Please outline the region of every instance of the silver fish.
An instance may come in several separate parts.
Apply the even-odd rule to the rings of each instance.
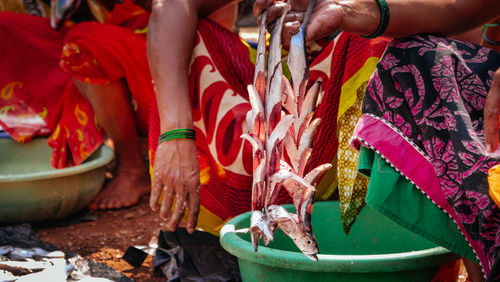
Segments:
[[[284,5],[282,16],[275,20],[273,24],[269,46],[268,67],[267,83],[266,87],[265,104],[265,114],[268,136],[278,122],[281,112],[282,104],[281,106],[282,76],[283,74],[281,60],[281,32],[285,16],[289,9],[288,5],[284,3],[279,3],[279,5]]]
[[[273,22],[267,65],[265,62],[265,26],[260,27],[256,66],[253,85],[247,87],[252,110],[248,112],[246,117],[249,133],[241,136],[252,145],[253,169],[252,202],[251,220],[249,229],[254,249],[256,252],[261,238],[266,246],[273,238],[274,231],[279,228],[292,239],[297,247],[312,260],[317,260],[318,246],[312,230],[311,218],[316,184],[323,174],[332,165],[328,164],[316,167],[304,177],[305,169],[312,151],[312,143],[321,119],[313,119],[314,112],[323,94],[321,90],[321,81],[317,81],[306,94],[305,88],[309,79],[307,60],[305,50],[305,26],[314,5],[312,0],[301,27],[301,31],[292,39],[289,56],[289,65],[292,75],[293,87],[283,75],[281,63],[281,34],[284,18],[290,7],[284,3],[278,3],[274,5],[283,5],[283,14]],[[283,207],[275,205],[281,187],[284,187],[292,199],[297,214],[286,211]],[[263,13],[261,22],[265,22],[266,12]]]
[[[268,215],[273,221],[277,222],[278,227],[288,236],[293,240],[294,244],[298,247],[301,252],[312,260],[317,261],[318,259],[316,255],[319,251],[316,239],[313,234],[313,233],[308,230],[305,230],[304,226],[299,220],[296,215],[292,214],[287,211],[282,207],[277,205],[272,205],[268,207]]]

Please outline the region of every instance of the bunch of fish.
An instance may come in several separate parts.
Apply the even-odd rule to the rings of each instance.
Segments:
[[[275,20],[272,26],[266,71],[266,11],[263,12],[258,42],[255,74],[253,85],[247,86],[251,108],[246,117],[249,132],[241,136],[252,144],[253,168],[252,206],[250,230],[253,247],[257,251],[260,238],[266,245],[273,240],[274,231],[279,228],[292,239],[297,247],[312,260],[317,261],[318,245],[312,229],[311,218],[316,184],[321,177],[332,165],[324,163],[305,174],[306,166],[311,155],[313,139],[320,122],[319,118],[313,119],[314,113],[322,98],[321,81],[316,81],[306,93],[309,76],[305,47],[305,29],[315,1],[313,0],[305,14],[299,32],[291,38],[288,63],[292,78],[292,86],[283,75],[281,61],[281,33],[285,16],[289,9],[289,4],[278,2],[274,5],[283,5],[283,14]],[[276,203],[281,186],[285,188],[293,200],[296,213],[291,213]]]

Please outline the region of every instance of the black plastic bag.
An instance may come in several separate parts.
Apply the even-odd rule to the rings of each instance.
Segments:
[[[219,238],[206,232],[196,231],[191,235],[183,228],[173,232],[166,232],[160,231],[158,238],[158,247],[153,258],[153,270],[163,272],[168,281],[241,281],[237,260],[237,258],[225,251],[220,244]]]

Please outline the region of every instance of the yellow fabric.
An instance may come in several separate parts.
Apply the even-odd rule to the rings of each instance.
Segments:
[[[344,231],[348,233],[357,216],[365,204],[365,200],[369,179],[357,172],[357,166],[359,153],[350,146],[350,140],[356,124],[362,114],[361,109],[363,99],[367,83],[375,69],[379,59],[378,57],[369,57],[362,67],[348,80],[342,85],[339,107],[339,113],[337,118],[338,124],[338,134],[339,146],[337,156],[337,180],[339,192],[339,197],[341,205],[341,215]]]
[[[248,48],[249,52],[249,58],[251,62],[255,65],[256,61],[256,56],[257,52],[256,49],[252,48],[246,41],[242,40],[240,41]]]
[[[21,13],[27,13],[27,12],[21,0],[4,0],[0,1],[0,12],[7,11]]]
[[[97,1],[95,0],[87,0],[88,6],[92,14],[97,21],[101,23],[104,23],[110,16],[109,17],[110,12],[102,5]]]
[[[221,228],[231,218],[224,220],[208,210],[204,206],[200,205],[200,214],[199,212],[197,227],[213,235],[218,236]],[[316,200],[328,200],[337,188],[337,171],[333,168],[328,171],[323,178],[317,188],[316,197],[315,195]],[[282,56],[283,74],[289,78],[290,74],[286,62],[288,53],[286,50],[282,50]],[[248,48],[251,62],[255,64],[256,56],[256,50],[249,46],[243,39],[242,41]],[[209,174],[202,169],[200,172],[200,183],[208,181]],[[150,166],[149,168],[151,177],[151,183],[153,183],[153,168],[150,161]],[[336,156],[332,162],[332,166],[336,168],[337,162]],[[187,222],[187,215],[185,214],[182,221]],[[357,73],[357,74],[352,77],[366,77]],[[161,203],[163,195],[161,195],[159,202]],[[353,86],[356,83],[351,82]],[[150,159],[151,161],[151,151],[150,153]],[[268,37],[268,43],[269,41],[269,35]],[[375,66],[374,66],[372,70],[373,71]]]
[[[331,162],[332,166],[325,174],[320,182],[316,188],[315,201],[322,201],[329,200],[330,198],[337,189],[338,185],[337,172],[337,154]]]
[[[44,17],[48,17],[50,14],[50,7],[46,4],[40,0],[36,0],[31,3],[25,3],[21,0],[0,0],[0,11],[8,11],[20,13],[27,14]]]
[[[202,206],[200,206],[200,213],[198,219],[198,223],[197,227],[213,235],[218,236],[219,236],[220,230],[222,227],[230,218],[225,221],[216,215],[210,212],[209,210]]]
[[[367,80],[357,88],[357,92],[355,97],[355,102],[341,117],[338,122],[338,137],[339,141],[337,169],[338,171],[338,185],[341,208],[341,217],[345,233],[349,233],[351,227],[359,213],[365,204],[365,199],[367,191],[369,179],[357,172],[357,167],[359,154],[355,149],[350,146],[350,139],[357,122],[362,114],[361,107],[367,83]]]
[[[374,71],[377,64],[380,58],[376,57],[371,57],[366,60],[365,64],[361,67],[359,71],[343,84],[341,91],[341,95],[339,105],[339,110],[337,120],[339,120],[350,107],[356,102],[358,89],[364,82],[368,81]]]
[[[488,173],[489,193],[492,198],[498,207],[500,207],[500,164],[498,164],[490,169],[489,169]]]
[[[283,75],[289,79],[290,79],[291,75],[287,65],[287,61],[288,51],[284,49],[282,49],[282,59]],[[256,62],[257,50],[251,47],[248,43],[243,40],[242,39],[243,44],[248,47],[249,53],[249,58],[251,62],[255,65]],[[268,34],[266,38],[267,42],[267,46],[269,43],[270,35]]]

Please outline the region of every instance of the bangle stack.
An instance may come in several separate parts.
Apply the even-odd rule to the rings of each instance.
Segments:
[[[191,129],[174,129],[166,132],[160,135],[158,142],[158,144],[162,143],[163,142],[175,139],[190,139],[195,140],[195,130]]]
[[[499,23],[496,23],[492,24],[485,24],[483,27],[482,32],[482,36],[485,42],[489,43],[489,44],[497,46],[500,45],[500,41],[497,41],[489,39],[486,35],[486,29],[489,27],[496,27],[500,26],[500,24]]]
[[[366,36],[361,36],[365,38],[372,39],[381,36],[386,30],[388,26],[390,18],[390,12],[389,7],[386,1],[384,0],[376,0],[377,3],[379,7],[381,15],[380,20],[379,26],[373,34]]]

